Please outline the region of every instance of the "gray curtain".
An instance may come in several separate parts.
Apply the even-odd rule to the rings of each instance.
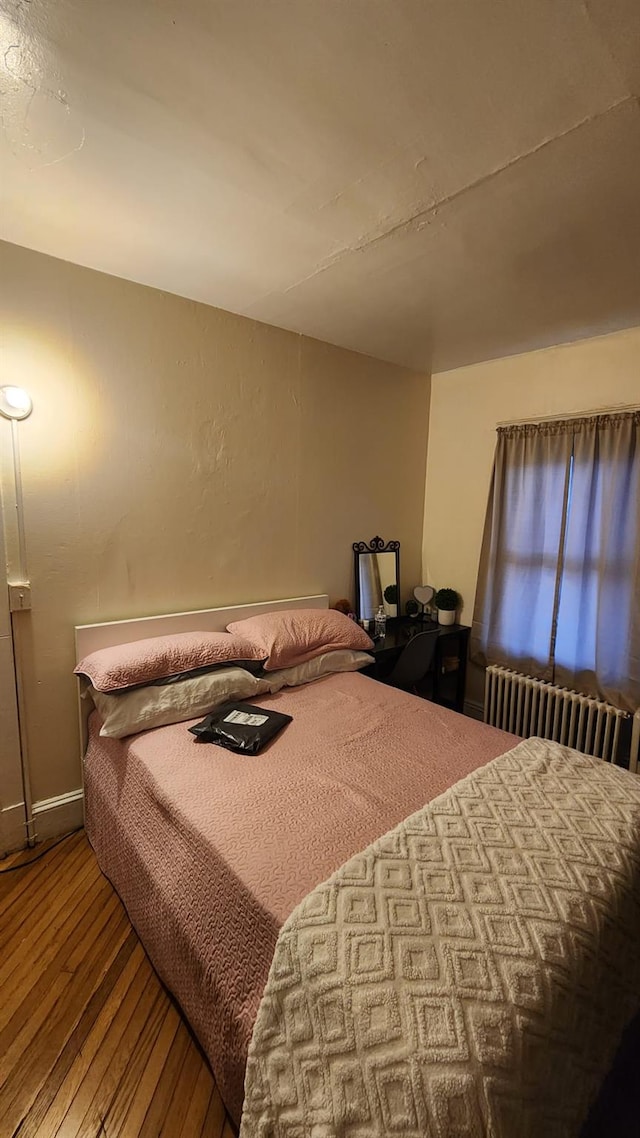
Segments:
[[[359,556],[358,564],[360,595],[360,601],[359,605],[360,611],[357,615],[362,618],[371,619],[375,617],[376,612],[382,601],[382,594],[380,574],[378,562],[378,555],[374,553],[364,553]]]
[[[607,700],[633,711],[640,703],[640,411],[499,428],[480,564],[471,642],[472,659],[480,664],[497,663]]]

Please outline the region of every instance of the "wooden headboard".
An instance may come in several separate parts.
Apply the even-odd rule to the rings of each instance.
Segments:
[[[75,626],[76,663],[94,651],[151,637],[189,631],[224,631],[230,622],[277,610],[310,608],[327,609],[328,605],[328,595],[314,595],[233,606],[130,619],[120,621],[79,626]],[[82,697],[87,683],[79,676],[79,715],[81,760],[85,754],[87,743],[87,725],[89,714],[93,708],[90,699]]]

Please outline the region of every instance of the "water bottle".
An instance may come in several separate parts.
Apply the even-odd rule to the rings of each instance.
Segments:
[[[375,638],[384,638],[386,633],[386,616],[383,604],[381,604],[378,609],[375,616],[375,621],[374,632]]]

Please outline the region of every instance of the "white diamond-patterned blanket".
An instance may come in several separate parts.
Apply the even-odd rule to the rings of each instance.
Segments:
[[[624,1028],[640,1007],[640,777],[548,741],[531,738],[476,771],[345,864],[297,907],[282,929],[255,1026],[248,1059],[241,1138],[375,1138],[391,1135],[420,1138],[575,1138],[608,1070]]]

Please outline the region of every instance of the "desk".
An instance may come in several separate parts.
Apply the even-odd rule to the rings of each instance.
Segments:
[[[411,636],[434,629],[438,629],[430,687],[425,685],[425,694],[435,702],[451,708],[459,712],[463,712],[470,627],[458,624],[442,626],[434,622],[409,619],[397,620],[389,623],[385,637],[375,641],[372,653],[376,662],[363,672],[383,682]]]

